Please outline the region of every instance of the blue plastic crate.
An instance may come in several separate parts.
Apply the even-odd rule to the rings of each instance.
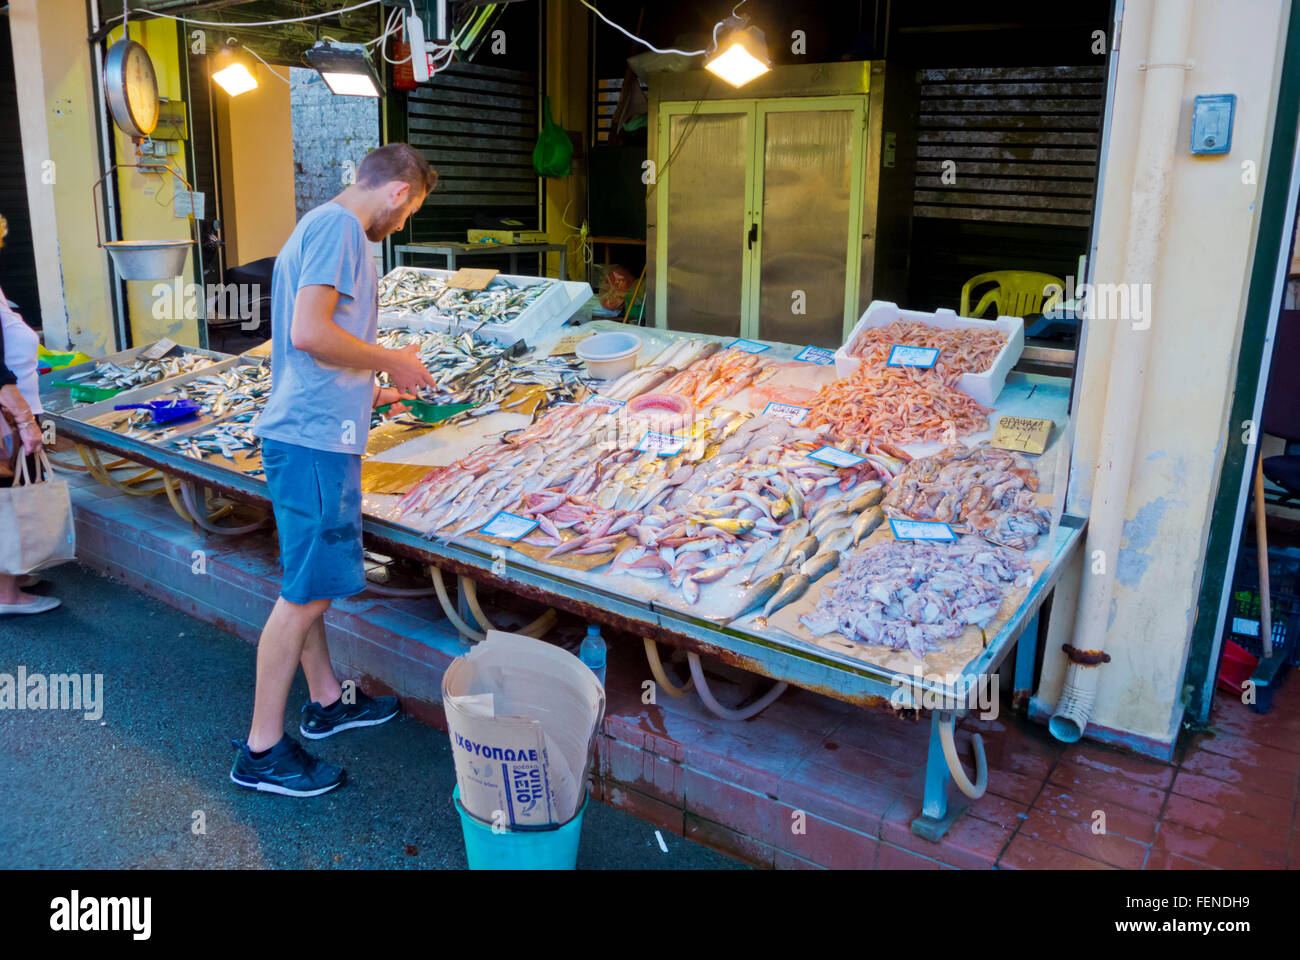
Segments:
[[[1274,655],[1290,666],[1300,663],[1300,550],[1293,548],[1269,550],[1270,605],[1272,613],[1272,631]],[[1239,551],[1225,629],[1225,635],[1256,656],[1262,656],[1258,553],[1253,543],[1243,543]]]

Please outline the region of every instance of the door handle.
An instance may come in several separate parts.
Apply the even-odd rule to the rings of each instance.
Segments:
[[[749,229],[747,240],[747,245],[748,249],[751,249],[758,238],[758,226],[757,222],[752,222]]]

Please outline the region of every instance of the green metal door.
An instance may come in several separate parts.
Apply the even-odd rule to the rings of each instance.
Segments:
[[[837,346],[856,320],[866,140],[866,96],[662,103],[658,133],[655,323],[661,327],[721,335]]]

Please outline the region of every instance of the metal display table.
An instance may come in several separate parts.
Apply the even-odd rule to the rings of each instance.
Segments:
[[[930,713],[931,731],[925,763],[925,788],[922,814],[912,822],[913,832],[933,840],[941,836],[965,808],[949,804],[949,777],[970,797],[984,792],[986,765],[980,738],[973,737],[977,775],[973,783],[962,770],[953,739],[956,722],[973,711],[962,692],[982,683],[997,683],[997,673],[1015,650],[1013,696],[1031,690],[1036,649],[1038,612],[1058,581],[1069,558],[1080,547],[1086,520],[1063,515],[1045,565],[1015,610],[979,654],[948,685],[930,678],[918,679],[775,631],[726,626],[677,607],[635,598],[601,585],[599,576],[545,564],[481,541],[434,542],[413,528],[367,513],[362,525],[367,544],[383,554],[408,558],[656,642],[662,642],[757,674],[860,706]],[[85,445],[145,465],[244,502],[269,508],[265,481],[79,420],[71,410],[49,414],[61,433]],[[1041,405],[1055,412],[1062,409],[1070,384],[1062,379],[1012,373],[997,412],[1021,414]]]
[[[540,257],[552,251],[559,255],[558,279],[568,279],[567,268],[567,251],[565,243],[517,243],[513,244],[450,242],[419,242],[395,245],[394,250],[398,266],[410,265],[407,258],[412,255],[432,255],[445,257],[447,270],[456,270],[458,258],[494,255],[508,255],[510,259],[510,274],[519,276],[518,259],[520,254],[534,254]],[[545,276],[544,259],[539,262],[538,276]]]

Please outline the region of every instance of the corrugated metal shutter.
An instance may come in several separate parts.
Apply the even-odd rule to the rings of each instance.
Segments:
[[[529,228],[538,227],[539,180],[532,166],[532,152],[538,134],[537,82],[535,73],[457,62],[407,95],[406,139],[423,153],[439,173],[439,185],[412,223],[412,240],[464,240],[475,213],[515,217]]]
[[[609,139],[612,128],[613,116],[621,96],[624,81],[623,77],[602,79],[597,80],[594,106],[595,118],[595,144],[605,144]],[[646,92],[648,98],[648,84],[641,83],[642,90]]]
[[[1091,226],[1105,90],[1105,68],[1101,66],[924,69],[919,72],[920,93],[914,211],[916,217],[1080,227]]]
[[[26,322],[37,329],[42,325],[22,148],[19,127],[18,108],[9,23],[7,17],[0,17],[0,50],[4,51],[3,61],[0,65],[0,129],[6,132],[0,139],[0,212],[8,220],[9,232],[0,255],[0,284],[6,297],[16,303]]]

